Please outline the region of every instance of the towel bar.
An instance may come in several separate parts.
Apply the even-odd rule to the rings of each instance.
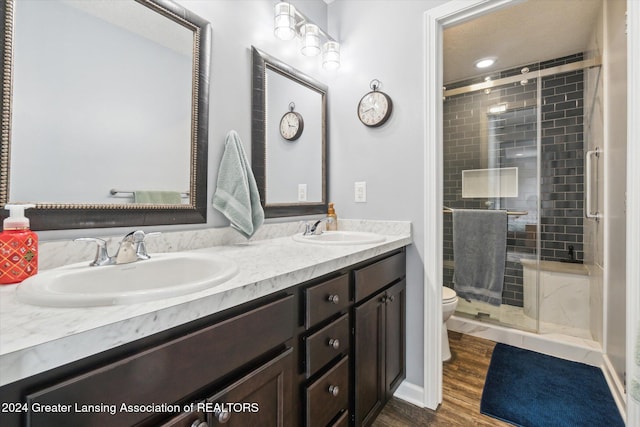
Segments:
[[[523,216],[528,215],[528,211],[508,211],[506,212],[508,216]],[[450,214],[453,212],[453,209],[449,208],[443,208],[443,213]]]
[[[115,196],[116,195],[121,195],[125,194],[130,195],[132,196],[135,192],[131,190],[118,190],[114,188],[110,190],[110,194]],[[190,192],[182,192],[180,193],[181,197],[189,197]]]

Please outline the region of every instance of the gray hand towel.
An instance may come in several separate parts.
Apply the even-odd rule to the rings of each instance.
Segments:
[[[216,190],[213,196],[213,206],[229,219],[231,226],[247,238],[251,237],[264,222],[264,212],[260,202],[260,197],[256,182],[244,150],[239,135],[233,130],[227,134],[224,153],[220,164]]]
[[[453,209],[454,283],[454,287],[458,295],[465,299],[472,299],[489,303],[493,305],[500,305],[502,301],[502,295],[506,256],[507,211],[497,210],[465,209]]]

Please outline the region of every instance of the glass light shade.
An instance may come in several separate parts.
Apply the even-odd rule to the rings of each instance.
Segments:
[[[317,56],[320,52],[320,38],[319,29],[317,25],[313,24],[306,24],[301,27],[302,43],[301,53],[306,56]]]
[[[338,42],[333,41],[329,41],[324,44],[323,61],[323,68],[327,70],[337,70],[340,66],[340,46]]]
[[[275,5],[274,32],[276,37],[282,40],[290,40],[294,38],[296,34],[295,25],[295,7],[289,3],[285,2],[281,2]]]

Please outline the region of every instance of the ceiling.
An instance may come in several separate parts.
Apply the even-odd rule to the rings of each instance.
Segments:
[[[585,51],[596,29],[596,20],[602,7],[602,0],[528,0],[449,28],[444,29],[444,83],[454,82],[476,76],[482,73],[508,69],[540,60],[547,60]],[[486,57],[497,58],[495,65],[480,72],[474,65],[477,60]]]

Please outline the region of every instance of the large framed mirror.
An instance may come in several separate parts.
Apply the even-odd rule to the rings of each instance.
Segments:
[[[327,213],[327,86],[260,50],[252,46],[253,75],[252,88],[252,165],[266,218]]]
[[[37,207],[28,211],[33,230],[42,230],[199,223],[206,222],[208,118],[211,30],[209,22],[170,0],[0,0],[3,5],[2,135],[0,158],[0,208],[9,203],[33,203]]]

